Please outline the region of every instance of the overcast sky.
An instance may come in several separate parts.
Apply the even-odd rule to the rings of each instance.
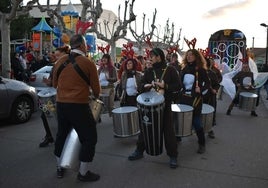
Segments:
[[[174,22],[176,33],[178,34],[181,27],[181,38],[186,38],[190,40],[197,37],[196,47],[206,49],[210,35],[219,30],[226,29],[237,29],[243,32],[247,39],[247,46],[252,48],[253,42],[253,36],[254,38],[254,47],[266,47],[266,43],[267,29],[259,24],[264,23],[268,24],[268,12],[263,0],[135,0],[134,7],[134,12],[137,16],[137,29],[141,28],[143,13],[145,13],[147,19],[152,20],[152,16],[155,9],[157,9],[156,26],[162,31],[168,18],[170,20],[170,24]],[[101,0],[103,8],[111,10],[117,14],[118,10],[118,5],[121,4],[121,11],[123,11],[125,0]],[[72,4],[80,3],[80,0],[71,0]],[[69,3],[70,0],[62,0],[62,3]],[[53,4],[57,2],[57,0],[50,0]],[[180,46],[185,45],[181,39]],[[46,3],[46,0],[40,0],[40,2]]]

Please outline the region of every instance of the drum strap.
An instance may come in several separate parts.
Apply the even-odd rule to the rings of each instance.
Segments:
[[[63,70],[70,62],[71,60],[71,62],[73,66],[73,67],[82,79],[89,85],[90,85],[90,81],[89,79],[79,66],[75,61],[75,56],[70,54],[69,55],[69,59],[67,61],[60,65],[60,66],[57,72],[57,78],[58,78],[60,74]]]
[[[161,82],[163,79],[167,69],[167,67],[166,67],[163,72],[160,78],[159,82]],[[155,71],[153,69],[154,76],[154,80],[157,81],[157,77]]]

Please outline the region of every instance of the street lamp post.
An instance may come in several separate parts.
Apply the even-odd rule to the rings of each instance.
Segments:
[[[265,62],[265,66],[267,69],[268,63],[268,25],[264,23],[259,24],[264,27],[266,27],[267,33],[267,34],[266,41],[267,39],[266,44],[266,51]]]

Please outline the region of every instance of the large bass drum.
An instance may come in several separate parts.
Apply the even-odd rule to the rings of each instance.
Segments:
[[[116,108],[112,111],[113,123],[114,131],[114,135],[120,137],[127,137],[131,136],[136,135],[138,134],[140,130],[139,127],[138,108],[133,106],[125,106],[123,107]]]
[[[192,130],[193,112],[193,107],[189,105],[181,104],[172,104],[171,107],[171,109],[173,113],[174,118],[175,134],[180,137],[192,135]]]
[[[145,145],[145,151],[146,149],[147,154],[154,156],[159,155],[162,153],[163,149],[163,125],[164,103],[164,97],[163,95],[156,92],[146,92],[139,95],[138,95],[137,99],[137,103],[139,114],[140,121],[141,131],[143,134]]]

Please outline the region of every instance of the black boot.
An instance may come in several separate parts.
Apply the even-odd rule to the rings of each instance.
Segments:
[[[196,131],[196,132],[198,139],[199,149],[198,147],[197,153],[200,153],[201,154],[205,152],[205,136],[203,128],[200,130]]]
[[[212,130],[208,132],[208,137],[214,139],[215,137],[214,131]]]
[[[205,153],[205,149],[206,151],[205,146],[206,145],[200,145],[199,143],[199,149],[198,147],[197,153],[201,154]]]
[[[255,111],[251,111],[251,116],[257,117],[258,116]]]
[[[43,141],[39,144],[39,147],[45,147],[49,145],[49,143],[53,143],[54,141],[54,139],[50,136],[51,137],[46,136]]]

